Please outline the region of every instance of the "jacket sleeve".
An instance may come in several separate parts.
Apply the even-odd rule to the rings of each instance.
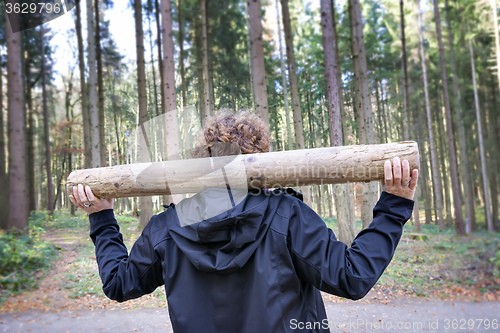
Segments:
[[[120,302],[136,298],[152,292],[159,286],[163,285],[162,270],[161,261],[154,249],[151,238],[151,222],[144,228],[143,232],[132,248],[129,256],[112,209],[99,212],[89,215],[90,225],[90,236],[95,246],[96,257],[100,275],[103,285],[103,292],[111,299]]]
[[[302,278],[321,290],[336,295],[352,299],[359,299],[364,297],[377,281],[390,262],[402,234],[404,224],[411,216],[413,208],[413,201],[383,191],[381,196],[373,211],[374,217],[372,223],[358,234],[349,248],[343,243],[337,240],[332,230],[326,227],[324,221],[311,209],[306,205],[299,202],[294,206],[290,219],[288,240],[290,250],[297,274]]]

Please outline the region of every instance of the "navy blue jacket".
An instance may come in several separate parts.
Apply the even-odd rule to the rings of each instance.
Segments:
[[[350,248],[336,239],[334,234],[314,211],[297,198],[281,193],[263,192],[257,195],[251,193],[239,204],[224,213],[204,221],[181,227],[174,206],[153,217],[128,254],[112,210],[107,210],[90,215],[91,237],[95,245],[97,260],[105,294],[110,298],[121,302],[153,292],[157,287],[165,285],[171,321],[175,332],[298,332],[297,323],[317,323],[315,332],[328,332],[324,305],[319,290],[351,299],[361,299],[372,288],[390,262],[402,233],[404,223],[411,217],[413,201],[383,192],[374,210],[374,218],[370,226],[359,233]]]

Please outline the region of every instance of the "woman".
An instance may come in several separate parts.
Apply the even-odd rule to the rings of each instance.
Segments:
[[[352,299],[360,299],[372,288],[390,262],[402,233],[404,224],[411,216],[418,175],[417,169],[410,174],[409,162],[396,159],[385,163],[384,191],[374,209],[374,218],[370,226],[360,232],[349,248],[339,241],[318,215],[298,198],[279,191],[267,191],[250,192],[218,215],[181,225],[178,217],[181,212],[203,211],[219,203],[218,198],[228,197],[225,191],[201,192],[198,198],[187,205],[181,203],[152,218],[128,255],[113,213],[113,200],[95,198],[90,188],[74,187],[71,201],[90,215],[90,235],[94,243],[103,289],[107,296],[120,302],[150,293],[160,286],[165,285],[170,317],[175,332],[293,332],[300,331],[329,332],[328,322],[320,291]],[[245,113],[238,115],[224,114],[209,120],[202,132],[198,156],[228,153],[219,151],[220,143],[236,143],[243,154],[269,151],[269,134],[263,122],[256,116]]]

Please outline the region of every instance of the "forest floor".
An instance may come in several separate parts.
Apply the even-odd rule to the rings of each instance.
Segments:
[[[500,280],[498,254],[500,250],[500,235],[477,234],[466,237],[457,237],[451,231],[437,232],[431,227],[416,235],[424,235],[425,240],[415,240],[415,234],[409,227],[402,238],[395,257],[377,284],[364,299],[356,302],[324,294],[324,298],[332,332],[361,332],[381,328],[385,332],[422,332],[420,325],[432,331],[437,319],[440,332],[445,332],[448,324],[451,333],[461,327],[452,328],[451,324],[462,325],[466,332],[500,331]],[[164,290],[160,288],[152,294],[124,303],[116,303],[106,298],[102,291],[92,243],[88,236],[88,229],[80,227],[66,228],[47,228],[43,238],[52,242],[60,254],[52,267],[40,281],[36,289],[13,295],[0,303],[0,332],[45,332],[152,331],[160,329],[167,332],[171,330]],[[119,221],[126,245],[130,248],[139,234],[136,221],[125,217]]]

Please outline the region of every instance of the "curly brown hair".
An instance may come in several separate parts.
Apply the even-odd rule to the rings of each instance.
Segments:
[[[222,110],[219,114],[206,119],[204,127],[197,137],[197,143],[195,148],[193,149],[192,156],[197,158],[235,155],[240,153],[245,154],[269,152],[270,142],[270,135],[269,130],[262,119],[258,116],[247,111],[243,111],[236,114],[233,114],[226,110]]]

